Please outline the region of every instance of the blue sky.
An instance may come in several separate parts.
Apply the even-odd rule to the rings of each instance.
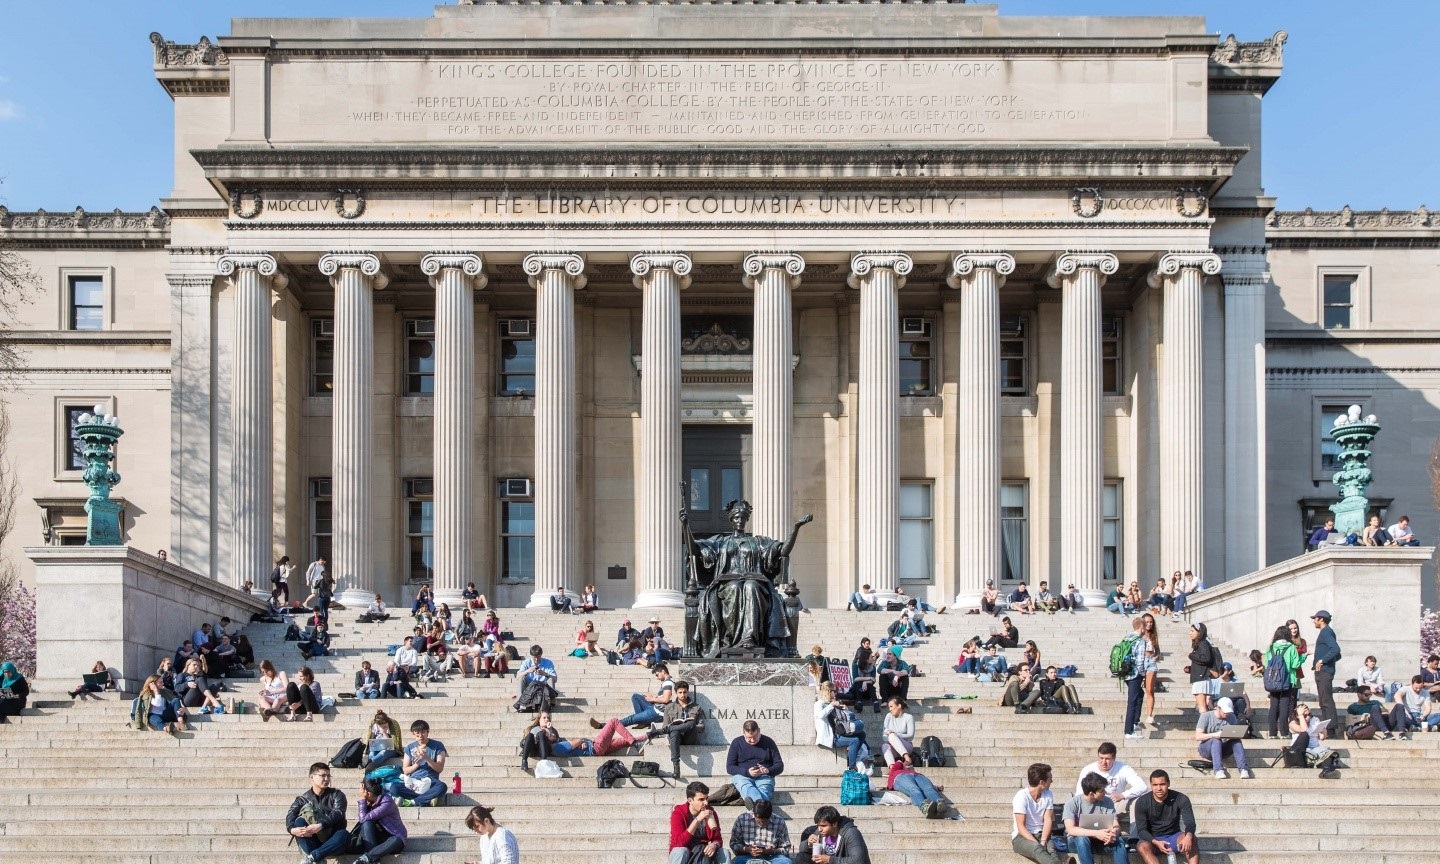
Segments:
[[[1440,134],[1440,76],[1432,51],[1440,27],[1440,4],[1431,0],[1371,4],[1321,0],[1001,0],[1001,14],[1127,15],[1202,14],[1211,30],[1253,42],[1284,28],[1291,36],[1285,50],[1285,75],[1265,99],[1264,175],[1266,188],[1285,209],[1340,207],[1410,209],[1422,204],[1440,207],[1440,163],[1433,151]],[[8,3],[0,17],[6,36],[0,68],[0,202],[13,209],[146,209],[169,191],[173,148],[171,102],[152,76],[151,30],[181,43],[226,33],[231,16],[429,17],[435,4],[429,0],[149,0],[143,3],[79,0],[58,10],[48,3]]]

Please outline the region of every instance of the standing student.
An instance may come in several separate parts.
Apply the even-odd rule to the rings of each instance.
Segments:
[[[1322,609],[1310,616],[1318,633],[1313,655],[1313,667],[1317,692],[1317,699],[1321,716],[1331,727],[1328,731],[1332,734],[1336,731],[1333,727],[1337,714],[1333,693],[1333,683],[1336,667],[1342,656],[1335,632],[1331,625],[1332,615],[1327,611]]]
[[[289,605],[289,595],[288,576],[293,567],[289,562],[289,555],[281,557],[273,568],[270,579],[272,587],[272,598],[280,599],[284,604]]]
[[[1146,644],[1143,618],[1137,617],[1132,620],[1132,633],[1125,638],[1124,642],[1128,647],[1128,657],[1132,667],[1126,678],[1126,707],[1124,723],[1124,732],[1126,740],[1138,740],[1147,737],[1144,733],[1137,730],[1141,714],[1144,692],[1145,673],[1142,658]]]
[[[306,568],[305,580],[310,592],[301,605],[309,608],[311,603],[316,599],[320,588],[324,582],[327,570],[327,564],[325,556],[321,555]]]
[[[1288,686],[1275,688],[1266,687],[1270,700],[1270,738],[1277,738],[1282,734],[1290,714],[1295,708],[1298,691],[1298,676],[1302,661],[1290,637],[1289,628],[1283,625],[1275,630],[1271,643],[1264,656],[1262,671],[1274,661],[1280,663],[1286,671],[1286,677],[1278,682]]]

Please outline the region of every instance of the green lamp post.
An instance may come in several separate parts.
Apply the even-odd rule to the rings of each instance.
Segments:
[[[88,515],[86,546],[112,546],[123,545],[120,518],[123,505],[109,499],[111,489],[122,480],[120,474],[113,469],[116,442],[123,432],[115,415],[105,415],[103,406],[96,406],[94,413],[81,414],[74,430],[84,445],[84,456],[88,464],[81,476],[91,491],[84,507]]]
[[[1338,458],[1342,466],[1332,477],[1343,499],[1329,508],[1335,516],[1335,530],[1343,536],[1362,531],[1367,521],[1369,503],[1365,495],[1373,475],[1367,463],[1372,454],[1370,445],[1380,428],[1375,415],[1362,416],[1359,405],[1351,405],[1346,414],[1337,415],[1334,420],[1331,436],[1341,448]]]

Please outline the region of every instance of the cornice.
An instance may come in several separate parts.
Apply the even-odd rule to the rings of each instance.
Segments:
[[[166,347],[171,344],[171,334],[163,331],[36,331],[14,330],[6,334],[5,342],[16,345],[38,345],[135,346]]]
[[[185,44],[167,40],[160,33],[152,32],[149,37],[154,49],[154,69],[157,80],[170,96],[209,96],[228,95],[230,89],[229,58],[224,49],[203,35],[197,43]]]
[[[17,240],[23,237],[87,235],[93,233],[114,237],[124,235],[150,239],[168,235],[171,219],[165,212],[154,206],[142,212],[116,210],[101,212],[90,212],[78,206],[73,211],[52,213],[43,209],[32,211],[12,211],[0,204],[0,234]]]
[[[962,220],[892,222],[872,221],[838,223],[832,220],[783,221],[647,221],[586,221],[582,223],[532,220],[497,222],[477,220],[424,220],[357,222],[261,222],[234,220],[223,223],[228,231],[312,232],[353,231],[431,231],[480,230],[498,232],[565,230],[642,232],[660,229],[723,229],[736,230],[801,229],[810,228],[835,230],[838,226],[848,230],[924,229],[935,230],[1002,230],[1006,229],[1079,231],[1093,233],[1098,229],[1136,231],[1146,230],[1207,229],[1214,224],[1212,219],[1112,222],[1092,220],[1070,222],[1054,220]]]
[[[1288,33],[1280,29],[1268,39],[1255,42],[1240,42],[1233,33],[1228,36],[1210,53],[1209,88],[1212,92],[1243,92],[1266,93],[1278,79],[1283,69],[1283,46],[1288,40]]]
[[[148,37],[154,48],[154,64],[157,69],[167,69],[177,67],[212,67],[229,65],[229,58],[223,49],[202,35],[197,43],[185,44],[167,40],[158,32],[152,32]]]

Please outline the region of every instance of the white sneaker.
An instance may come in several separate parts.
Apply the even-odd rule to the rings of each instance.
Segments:
[[[1155,718],[1153,715],[1144,718],[1144,723],[1151,725],[1157,725]]]
[[[1143,740],[1148,737],[1143,733],[1137,732],[1132,733],[1129,733],[1124,736],[1126,740]]]
[[[1248,769],[1241,769],[1239,772],[1239,778],[1245,780],[1250,780],[1255,778],[1252,771]]]
[[[1176,613],[1172,615],[1172,623],[1179,623],[1181,619],[1180,613]]]
[[[1213,777],[1216,779],[1228,779],[1228,773],[1224,769],[1213,771]]]
[[[1431,728],[1429,722],[1425,722],[1421,724],[1420,729],[1421,732],[1429,732]]]

